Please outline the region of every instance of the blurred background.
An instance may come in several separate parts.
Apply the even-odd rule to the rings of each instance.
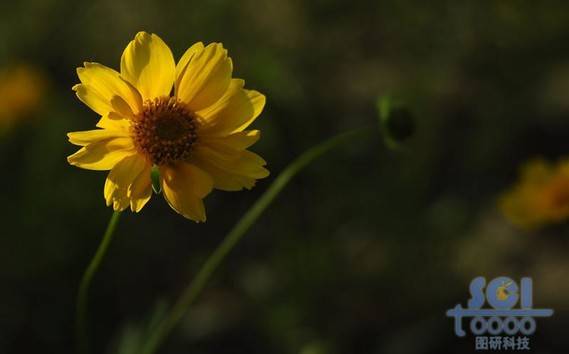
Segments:
[[[103,204],[104,175],[68,166],[66,157],[78,149],[67,142],[66,132],[93,129],[98,117],[76,98],[70,87],[78,81],[74,70],[85,61],[96,61],[117,69],[123,49],[139,30],[157,33],[169,44],[177,58],[195,41],[222,41],[234,60],[235,76],[268,96],[266,109],[254,125],[264,136],[252,149],[266,159],[272,174],[249,192],[213,192],[206,200],[208,222],[198,225],[172,212],[162,197],[154,197],[140,214],[124,213],[111,249],[92,285],[90,320],[93,353],[134,354],[148,322],[176,297],[224,236],[284,167],[302,151],[338,133],[361,126],[378,127],[377,99],[388,94],[404,104],[415,120],[415,133],[396,149],[389,149],[379,131],[330,153],[307,168],[287,188],[240,243],[159,353],[167,354],[284,353],[314,354],[474,352],[474,338],[456,338],[446,310],[468,301],[468,285],[475,276],[533,277],[535,306],[555,309],[555,317],[539,320],[530,346],[538,353],[562,353],[567,346],[566,331],[569,325],[569,225],[561,220],[529,229],[517,227],[498,208],[500,197],[518,182],[520,167],[535,156],[554,163],[569,153],[569,3],[565,1],[343,1],[335,0],[92,1],[20,0],[0,4],[0,184],[2,188],[0,254],[0,353],[73,353],[74,296],[82,273],[96,249],[112,211]]]

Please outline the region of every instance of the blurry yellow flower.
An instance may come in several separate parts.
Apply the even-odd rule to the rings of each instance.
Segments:
[[[21,64],[17,66],[5,68],[0,71],[0,124],[4,126],[8,125],[34,111],[38,106],[43,96],[45,89],[45,78],[39,71],[30,66]]]
[[[261,112],[265,103],[265,97],[257,91],[245,90],[243,80],[232,78],[232,63],[221,43],[214,43],[204,46],[200,41],[186,51],[176,65],[171,50],[157,35],[139,32],[126,48],[121,58],[120,73],[101,64],[87,63],[77,70],[81,83],[73,87],[79,99],[101,116],[96,130],[68,133],[69,142],[83,147],[68,158],[69,163],[82,168],[94,170],[110,170],[104,188],[104,196],[108,205],[119,211],[129,208],[138,213],[151,197],[151,170],[154,165],[159,169],[161,188],[169,205],[181,215],[198,222],[207,220],[202,199],[214,188],[229,191],[253,188],[256,180],[268,176],[264,159],[246,149],[260,138],[259,130],[245,130]]]
[[[525,229],[532,229],[550,223],[561,222],[569,217],[569,160],[562,161],[555,165],[540,159],[536,159],[528,162],[521,170],[521,177],[517,184],[500,199],[499,206],[505,216],[514,224]]]

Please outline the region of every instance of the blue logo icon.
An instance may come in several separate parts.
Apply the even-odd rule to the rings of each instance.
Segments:
[[[469,288],[471,297],[468,301],[468,307],[464,308],[459,304],[446,312],[447,317],[454,317],[454,331],[457,336],[463,337],[467,334],[463,328],[463,318],[471,318],[469,327],[472,334],[476,336],[476,350],[483,350],[491,349],[500,350],[508,349],[517,350],[529,350],[529,340],[528,336],[533,334],[536,329],[535,317],[549,317],[553,315],[553,309],[532,309],[533,303],[532,279],[528,277],[523,277],[518,285],[512,278],[502,276],[494,279],[487,283],[485,277],[478,277],[472,280]],[[499,336],[504,333],[505,337]],[[486,302],[488,306],[484,308]]]

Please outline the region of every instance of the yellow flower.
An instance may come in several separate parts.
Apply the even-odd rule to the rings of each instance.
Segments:
[[[105,202],[119,212],[129,207],[135,212],[140,211],[152,195],[151,169],[156,165],[160,173],[160,185],[166,200],[173,209],[184,216],[197,222],[207,220],[202,199],[214,188],[227,191],[253,188],[256,180],[268,176],[264,159],[246,149],[260,138],[259,130],[245,130],[261,112],[266,98],[258,92],[244,89],[244,80],[232,78],[232,63],[221,43],[213,43],[205,46],[200,42],[191,46],[176,64],[170,49],[157,35],[139,32],[123,52],[119,72],[97,63],[86,63],[76,71],[81,82],[73,87],[79,99],[101,116],[96,130],[68,133],[69,141],[83,148],[67,158],[70,164],[90,170],[110,170],[104,188]]]
[[[45,78],[39,71],[28,65],[21,64],[13,67],[7,67],[0,71],[0,124],[5,126],[11,124],[16,120],[25,116],[35,110],[41,101],[45,87]]]
[[[562,161],[554,165],[540,159],[536,159],[528,162],[521,170],[521,177],[517,184],[509,191],[503,195],[499,202],[500,209],[507,218],[514,224],[525,229],[533,229],[551,223],[561,222],[569,218],[569,160]]]

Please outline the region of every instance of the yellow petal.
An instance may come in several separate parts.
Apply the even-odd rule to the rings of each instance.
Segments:
[[[94,111],[100,115],[105,115],[113,110],[112,106],[110,105],[110,101],[106,99],[99,94],[91,87],[87,85],[83,84],[78,84],[73,86],[73,91],[75,91],[77,97],[90,108]]]
[[[142,101],[139,93],[132,85],[120,77],[118,72],[103,65],[96,63],[84,63],[84,67],[77,68],[77,73],[81,83],[73,87],[80,100],[86,104],[97,113],[104,115],[112,111],[118,112],[129,117],[139,112],[142,106]]]
[[[175,62],[171,50],[157,35],[144,32],[139,32],[126,48],[121,58],[121,75],[139,90],[144,100],[151,99],[162,96],[169,96],[175,77]]]
[[[99,129],[94,130],[73,132],[68,133],[67,135],[71,143],[79,146],[83,146],[101,141],[102,140],[108,140],[112,138],[129,137],[125,131],[121,130]]]
[[[133,155],[121,159],[111,170],[106,180],[104,188],[104,196],[108,206],[113,205],[113,209],[117,211],[121,211],[127,208],[133,202],[138,211],[148,200],[151,197],[145,193],[146,191],[144,187],[145,179],[143,173],[148,172],[147,179],[150,180],[148,165],[147,161],[141,156],[137,155]],[[138,193],[134,196],[136,200],[132,201],[134,189]],[[134,185],[137,181],[140,185]]]
[[[176,65],[176,84],[175,82],[176,89],[176,93],[179,85],[179,81],[182,77],[182,73],[184,73],[186,69],[188,64],[193,57],[204,50],[204,46],[202,42],[197,42],[187,49]]]
[[[117,118],[113,115],[104,115],[99,121],[96,126],[100,128],[114,130],[120,130],[125,132],[129,132],[131,125],[131,121],[127,119],[121,118]]]
[[[175,211],[188,218],[197,222],[202,222],[206,220],[205,210],[202,199],[213,189],[213,181],[209,175],[195,165],[184,163],[180,163],[174,166],[164,166],[160,167],[160,172],[163,192],[166,199],[169,204]]]
[[[139,212],[150,199],[152,194],[152,190],[151,173],[152,164],[147,162],[144,169],[134,181],[129,190],[130,202],[131,210],[134,212]]]
[[[258,155],[247,150],[240,151],[227,149],[227,148],[216,145],[209,145],[207,146],[202,144],[197,146],[193,152],[193,156],[202,161],[207,161],[214,165],[220,169],[234,174],[257,179],[268,177],[269,171],[264,168],[266,162]]]
[[[530,192],[529,194],[524,191],[519,190],[515,190],[503,196],[499,200],[498,205],[502,213],[515,225],[523,229],[529,230],[537,227],[546,221],[541,212],[540,208],[535,208],[535,197]]]
[[[207,145],[215,145],[222,149],[237,150],[243,150],[249,147],[258,141],[261,135],[260,130],[250,130],[248,131],[243,131],[220,137],[216,136],[200,136],[200,141]]]
[[[207,135],[225,135],[241,131],[249,126],[258,116],[262,111],[265,104],[265,96],[256,91],[248,90],[243,89],[244,81],[237,79],[233,79],[228,89],[220,100],[212,106],[196,113],[204,119],[204,124],[200,131]]]
[[[208,161],[195,157],[194,162],[211,176],[214,184],[214,188],[226,191],[238,191],[244,189],[242,188],[251,189],[255,184],[257,179],[236,174],[222,169]]]
[[[103,140],[89,144],[83,147],[74,154],[67,157],[67,159],[70,164],[81,168],[93,170],[110,170],[121,160],[126,157],[137,153],[130,138],[120,137],[122,138],[112,138],[108,140]]]
[[[190,57],[186,66],[180,70],[176,95],[179,99],[187,104],[191,110],[196,111],[203,109],[213,104],[220,99],[228,88],[231,80],[232,66],[231,59],[227,56],[227,52],[220,43],[212,43],[199,52],[199,46],[193,50],[197,52],[188,54]]]

